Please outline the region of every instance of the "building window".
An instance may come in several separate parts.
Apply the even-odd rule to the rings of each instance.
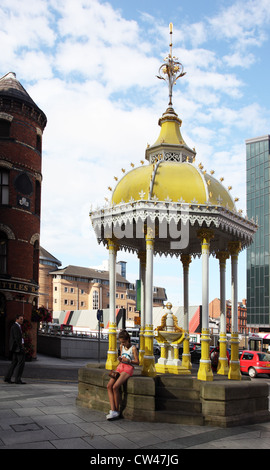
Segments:
[[[73,307],[74,304],[74,300],[71,300],[70,302],[70,306],[71,304]]]
[[[71,293],[74,293],[74,289],[73,286],[70,290]]]
[[[41,193],[41,188],[40,183],[37,179],[35,185],[35,214],[40,215],[40,211]]]
[[[93,309],[98,309],[99,307],[99,298],[98,291],[95,290],[93,293]]]
[[[64,305],[68,305],[68,300],[66,298],[64,301]]]
[[[55,285],[54,290],[57,291],[57,286],[56,287]]]
[[[37,240],[34,244],[33,251],[33,280],[37,283],[38,283],[39,273],[39,243]]]
[[[11,122],[5,119],[0,119],[0,137],[8,137],[10,136],[10,132]]]
[[[36,148],[41,154],[41,144],[42,142],[41,135],[37,134],[36,139]]]
[[[85,302],[83,301],[81,301],[80,304],[81,307],[84,307],[85,306]]]
[[[5,170],[1,169],[0,170],[0,204],[4,205],[9,203],[9,172]]]
[[[68,288],[66,287],[64,287],[64,291],[65,293],[68,292]]]
[[[4,232],[0,232],[0,274],[7,274],[7,242],[8,242],[6,234]]]

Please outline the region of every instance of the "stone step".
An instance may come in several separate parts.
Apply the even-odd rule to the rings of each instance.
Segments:
[[[161,386],[157,386],[156,389],[156,398],[170,399],[177,398],[175,399],[194,400],[199,400],[200,398],[200,391],[192,388],[167,387]]]
[[[204,419],[202,415],[200,414],[175,411],[159,410],[158,409],[155,413],[155,422],[169,423],[176,424],[190,425],[203,426],[204,424]]]
[[[156,398],[155,402],[156,410],[165,410],[178,412],[179,411],[184,411],[194,413],[201,413],[202,409],[201,401],[197,400],[188,400],[168,399]]]
[[[168,387],[185,388],[200,390],[200,384],[196,378],[188,376],[176,376],[172,374],[164,374],[162,375],[157,375],[155,378],[156,387],[158,387],[162,386],[168,388]]]

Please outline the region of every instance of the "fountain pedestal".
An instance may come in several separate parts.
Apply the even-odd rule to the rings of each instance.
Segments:
[[[155,336],[157,340],[161,347],[161,355],[155,367],[157,373],[163,373],[182,374],[187,375],[191,373],[191,371],[185,367],[183,367],[181,362],[179,359],[179,344],[182,343],[185,338],[185,334],[184,330],[180,328],[176,325],[175,318],[171,311],[171,304],[167,304],[168,311],[162,318],[162,325],[155,330]]]

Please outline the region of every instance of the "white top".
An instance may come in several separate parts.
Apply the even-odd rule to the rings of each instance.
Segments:
[[[122,344],[121,357],[125,357],[131,361],[134,360],[133,347],[134,347],[132,344],[130,348],[125,348],[124,344],[123,346]]]

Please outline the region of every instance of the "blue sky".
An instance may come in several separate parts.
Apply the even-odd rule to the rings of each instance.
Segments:
[[[104,198],[111,195],[106,188],[115,184],[114,176],[121,176],[121,168],[129,166],[131,161],[137,166],[144,155],[147,143],[154,144],[159,134],[158,120],[167,107],[168,93],[166,85],[156,78],[159,67],[169,50],[169,22],[174,24],[173,51],[183,65],[186,75],[174,86],[173,105],[183,122],[181,130],[186,143],[197,151],[197,163],[202,162],[207,170],[214,170],[217,178],[224,177],[224,186],[233,186],[232,195],[240,198],[236,208],[246,210],[245,179],[245,140],[253,137],[269,134],[269,70],[270,0],[172,0],[168,3],[158,0],[117,1],[82,0],[0,0],[0,38],[1,42],[0,75],[13,71],[35,101],[47,116],[48,122],[43,139],[43,165],[41,245],[62,261],[63,265],[98,266],[107,258],[107,250],[97,244],[89,219],[89,209],[104,205]],[[169,300],[175,305],[182,304],[182,270],[179,260],[162,258],[155,259],[154,272],[154,284],[166,287]],[[201,260],[195,260],[190,267],[190,304],[201,304]],[[210,300],[219,296],[218,261],[210,260]],[[121,252],[117,258],[127,260],[127,275],[131,282],[138,277],[138,263],[134,256]],[[246,296],[245,253],[241,253],[239,261],[239,301]],[[228,263],[227,270],[227,298],[230,299],[230,267]]]

